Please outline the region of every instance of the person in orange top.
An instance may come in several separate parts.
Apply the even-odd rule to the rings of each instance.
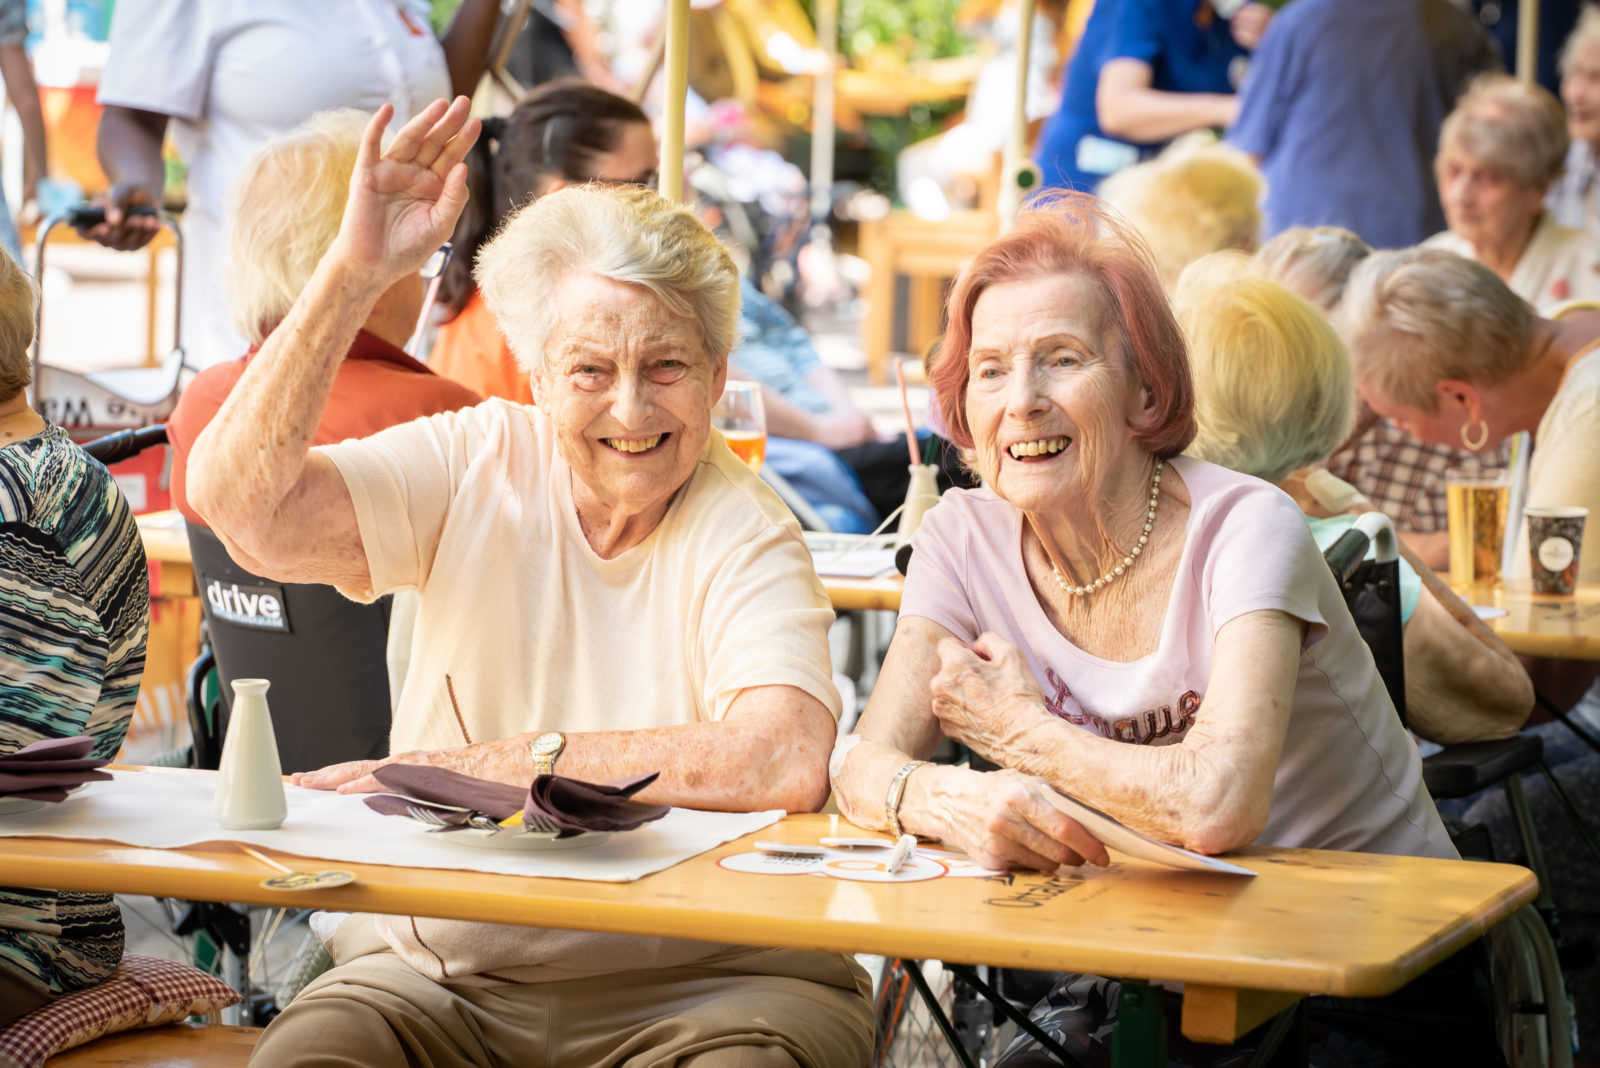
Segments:
[[[529,375],[519,367],[495,319],[478,294],[471,272],[478,252],[511,213],[527,201],[576,183],[655,185],[659,152],[647,116],[632,102],[589,83],[568,80],[549,83],[530,92],[507,118],[486,120],[478,142],[467,158],[469,199],[451,238],[456,253],[440,281],[439,300],[450,317],[439,329],[427,362],[433,370],[486,396],[533,404]]]
[[[225,275],[235,325],[252,343],[243,357],[207,368],[185,388],[167,427],[174,456],[171,478],[172,501],[189,522],[206,523],[187,501],[186,472],[190,447],[229,396],[265,338],[285,316],[337,234],[367,115],[347,109],[320,113],[289,134],[264,146],[247,166],[235,190]],[[477,393],[434,372],[402,351],[419,320],[424,299],[424,281],[415,275],[392,286],[377,303],[346,355],[312,443],[320,445],[361,437],[416,418],[472,406],[482,399]]]

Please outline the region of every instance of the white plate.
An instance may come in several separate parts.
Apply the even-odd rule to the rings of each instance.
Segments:
[[[20,814],[38,810],[54,803],[35,799],[8,797],[0,797],[0,815]],[[69,796],[83,789],[89,783],[81,783],[77,786],[68,789]]]
[[[1480,620],[1487,620],[1502,617],[1508,615],[1508,610],[1496,606],[1486,605],[1471,605],[1472,610]]]
[[[566,838],[558,838],[552,835],[528,833],[501,835],[470,830],[446,832],[435,837],[452,842],[483,849],[510,851],[550,851],[583,848],[602,844],[611,837],[611,832],[588,832]]]

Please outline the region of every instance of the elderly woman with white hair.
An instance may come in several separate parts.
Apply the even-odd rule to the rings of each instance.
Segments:
[[[1255,274],[1245,257],[1218,253],[1196,262],[1183,274],[1175,295],[1175,311],[1187,339],[1196,393],[1197,433],[1188,454],[1277,484],[1311,507],[1310,523],[1319,547],[1326,549],[1355,522],[1352,515],[1326,515],[1307,499],[1299,472],[1324,460],[1347,436],[1354,404],[1350,363],[1344,345],[1321,311],[1279,284]],[[1412,729],[1435,742],[1450,743],[1511,737],[1527,717],[1533,704],[1532,685],[1517,658],[1426,565],[1408,555],[1401,563],[1401,582],[1407,710]]]
[[[291,311],[268,338],[190,457],[190,499],[244,566],[271,577],[331,583],[362,600],[402,587],[421,591],[411,672],[394,720],[390,761],[435,766],[525,787],[538,772],[601,781],[660,771],[641,799],[711,810],[817,809],[827,794],[826,760],[839,712],[825,635],[832,616],[792,516],[709,427],[733,337],[739,277],[729,255],[689,211],[645,190],[574,187],[539,199],[512,218],[480,255],[476,281],[532,378],[537,408],[500,400],[392,428],[367,439],[314,449],[309,444],[344,351],[382,292],[413,273],[450,233],[466,198],[464,156],[479,130],[461,99],[434,102],[381,150],[387,107],[367,127],[339,234]],[[304,991],[263,1034],[253,1064],[526,1064],[532,1042],[546,1064],[839,1065],[864,1063],[871,1049],[870,984],[857,964],[839,954],[399,917],[350,917],[329,942],[336,966]],[[355,793],[377,788],[374,762],[354,762],[296,776],[300,785]]]
[[[1561,99],[1566,108],[1566,121],[1571,143],[1566,156],[1564,173],[1552,188],[1547,201],[1547,208],[1560,225],[1584,230],[1592,234],[1600,233],[1600,170],[1600,6],[1585,4],[1581,9],[1576,25],[1564,43],[1558,57]]]
[[[1097,194],[1131,221],[1148,243],[1167,291],[1171,293],[1185,267],[1208,253],[1226,250],[1253,251],[1258,244],[1262,221],[1259,203],[1265,189],[1261,175],[1248,155],[1205,134],[1188,135],[1169,146],[1157,158],[1130,166],[1103,180]]]
[[[1434,171],[1449,229],[1423,243],[1475,259],[1494,270],[1523,299],[1545,311],[1569,300],[1600,300],[1600,237],[1561,225],[1545,208],[1545,198],[1561,172],[1570,141],[1560,103],[1545,89],[1502,75],[1482,77],[1464,94],[1442,127]]]

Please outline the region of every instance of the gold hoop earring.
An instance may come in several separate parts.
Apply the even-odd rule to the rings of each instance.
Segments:
[[[1477,421],[1479,435],[1476,441],[1470,440],[1468,434],[1468,424],[1463,424],[1460,431],[1462,445],[1469,451],[1476,452],[1480,450],[1486,445],[1489,434],[1489,430],[1486,421],[1481,418]]]

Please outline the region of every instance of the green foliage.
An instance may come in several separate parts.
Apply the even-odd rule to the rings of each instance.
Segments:
[[[839,0],[840,51],[857,68],[883,70],[910,62],[963,55],[973,51],[972,42],[959,31],[954,17],[960,0]],[[882,192],[894,194],[896,156],[905,146],[938,132],[947,118],[963,106],[962,100],[914,106],[905,116],[867,118],[866,131],[872,163],[863,177]],[[815,0],[801,0],[815,22]]]
[[[451,19],[463,0],[431,0],[431,10],[430,17],[433,28],[436,34],[441,33],[447,28]]]
[[[906,61],[941,58],[965,54],[971,50],[971,44],[955,27],[956,0],[839,0],[840,47],[844,54],[854,59],[865,59],[877,48],[889,48]]]

